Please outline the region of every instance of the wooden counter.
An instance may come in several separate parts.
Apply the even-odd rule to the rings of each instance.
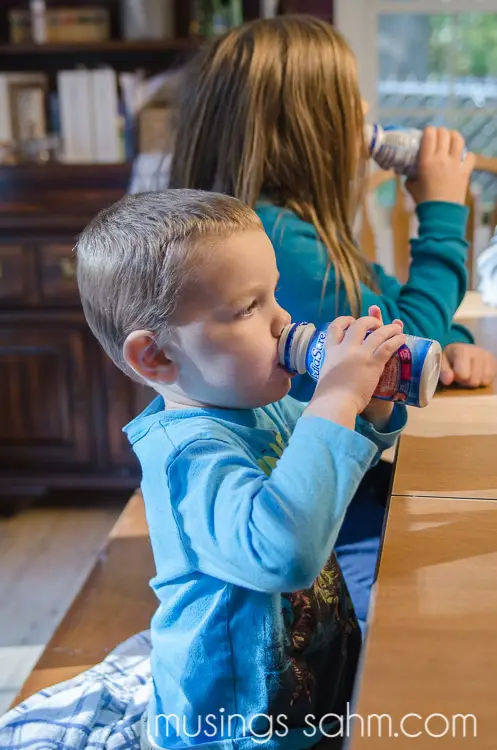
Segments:
[[[392,493],[399,495],[425,495],[497,499],[497,378],[489,388],[473,390],[455,387],[442,390],[428,407],[421,410],[411,409],[409,413],[409,423],[400,443]],[[476,342],[491,350],[497,355],[497,315],[461,321],[473,331]]]
[[[393,493],[399,495],[433,495],[437,496],[497,499],[497,395],[469,395],[436,399],[423,410],[410,410],[407,434],[400,439],[393,488]]]
[[[492,749],[496,747],[497,650],[495,643],[497,628],[497,444],[497,381],[490,388],[474,391],[452,388],[441,392],[426,410],[411,410],[408,427],[400,443],[379,568],[372,603],[354,711],[358,716],[347,750],[382,750],[386,747],[458,750],[464,748]],[[474,333],[478,343],[497,353],[497,315],[465,321]],[[380,736],[378,716],[382,716]]]
[[[354,710],[364,721],[364,737],[357,723],[349,750],[381,750],[385,747],[431,749],[485,748],[496,750],[497,650],[495,643],[497,628],[497,503],[445,498],[395,497],[391,498],[374,603],[365,648],[358,701]],[[465,739],[462,735],[462,720],[457,720],[453,734],[452,717],[458,714],[476,716],[477,737],[473,737],[473,719],[467,719]],[[388,714],[392,724],[389,732],[388,719],[384,718],[382,737],[378,736],[377,720],[371,718],[368,738],[368,716]],[[451,725],[445,737],[432,738],[428,732],[441,734],[448,728],[443,717],[429,717],[435,713],[444,715]],[[401,719],[411,713],[419,714],[406,719],[402,730]],[[406,735],[422,731],[417,740]]]

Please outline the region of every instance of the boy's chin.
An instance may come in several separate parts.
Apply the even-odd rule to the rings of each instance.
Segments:
[[[206,408],[239,409],[251,409],[263,407],[279,401],[289,393],[291,386],[291,377],[283,378],[276,385],[274,382],[260,389],[254,390],[250,389],[246,391],[232,392],[229,388],[210,393],[208,397],[198,403]]]
[[[290,392],[291,384],[291,380],[289,377],[287,380],[283,379],[281,383],[275,389],[275,386],[260,394],[260,398],[257,399],[258,403],[253,405],[253,408],[266,406],[272,403],[276,403],[286,396]]]

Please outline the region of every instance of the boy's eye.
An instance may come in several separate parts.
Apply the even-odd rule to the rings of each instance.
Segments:
[[[258,305],[258,301],[254,299],[249,305],[238,312],[237,311],[236,317],[240,318],[247,317],[254,312]]]

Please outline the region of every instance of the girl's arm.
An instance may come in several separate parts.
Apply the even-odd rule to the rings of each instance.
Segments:
[[[379,305],[385,324],[397,318],[403,320],[405,333],[435,339],[443,345],[453,340],[470,339],[458,325],[453,331],[452,319],[465,294],[467,281],[465,264],[468,246],[466,239],[467,207],[458,204],[439,201],[430,201],[418,205],[416,209],[419,221],[419,236],[411,241],[411,263],[408,281],[402,286],[381,271],[377,292],[362,284],[361,289],[362,305],[361,314],[365,314],[371,305]],[[289,211],[282,211],[272,207],[272,218],[268,209],[260,209],[259,213],[276,250],[277,261],[281,276],[278,297],[280,304],[289,311],[294,321],[305,321],[317,324],[333,320],[336,316],[350,313],[343,288],[337,292],[335,271],[331,268],[322,303],[322,286],[327,266],[327,253],[313,226]]]
[[[396,278],[387,274],[381,265],[377,264],[373,264],[373,268],[375,275],[376,282],[382,294],[387,296],[394,300],[397,299],[401,292],[403,287]],[[465,326],[453,322],[450,327],[446,340],[440,343],[445,346],[451,343],[474,343],[474,339],[472,334]]]

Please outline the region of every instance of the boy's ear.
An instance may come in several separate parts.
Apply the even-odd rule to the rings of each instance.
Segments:
[[[139,330],[129,334],[124,343],[123,350],[123,355],[126,362],[137,374],[147,381],[171,385],[177,378],[178,370],[177,364],[169,356],[168,352],[158,346],[154,335],[151,331]]]

